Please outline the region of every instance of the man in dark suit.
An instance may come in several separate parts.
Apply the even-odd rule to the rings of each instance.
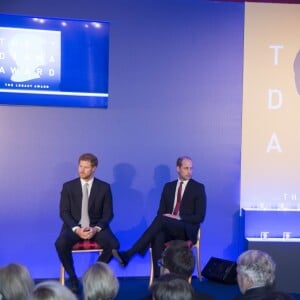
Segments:
[[[206,211],[206,195],[204,185],[192,179],[192,159],[186,156],[182,156],[177,159],[176,168],[178,175],[178,180],[166,184],[163,190],[157,215],[150,226],[130,249],[124,252],[113,250],[113,254],[123,266],[126,266],[133,255],[137,253],[144,255],[151,243],[154,268],[154,277],[159,277],[160,271],[157,263],[160,258],[165,247],[165,242],[169,241],[173,239],[190,240],[195,243],[197,239],[197,234],[200,224],[204,220]]]
[[[109,224],[113,217],[113,207],[111,190],[109,184],[94,177],[94,174],[98,165],[98,160],[96,156],[90,153],[84,153],[79,158],[78,170],[79,178],[64,183],[61,193],[60,206],[60,216],[63,221],[62,229],[55,243],[56,250],[63,265],[70,278],[71,290],[75,293],[79,293],[79,283],[75,272],[71,250],[76,243],[82,240],[92,240],[98,243],[102,247],[103,251],[98,260],[107,263],[112,259],[112,249],[119,249],[119,242],[110,229]]]

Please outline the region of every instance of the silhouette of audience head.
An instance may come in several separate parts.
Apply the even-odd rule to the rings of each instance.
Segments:
[[[62,285],[57,281],[43,281],[36,285],[33,291],[29,300],[76,300],[77,298],[66,286]]]
[[[97,262],[89,267],[84,274],[82,280],[83,286],[84,300],[113,300],[117,296],[119,289],[119,284],[118,280],[109,266],[105,263],[101,262]]]
[[[253,288],[264,287],[268,287],[272,288],[274,284],[275,279],[275,275],[276,265],[271,256],[263,251],[255,250],[248,250],[240,255],[237,261],[237,279],[240,290],[243,295],[248,289]]]
[[[295,300],[295,298],[291,295],[287,293],[279,291],[275,291],[271,293],[270,294],[263,298],[263,300]]]
[[[192,300],[194,296],[194,291],[188,281],[183,278],[179,275],[172,273],[168,273],[170,274],[165,274],[156,279],[150,288],[152,295],[152,300]]]
[[[7,265],[0,268],[0,299],[9,300],[22,300],[26,299],[31,292],[34,286],[33,280],[27,268],[20,264],[15,263],[11,263]]]
[[[168,244],[162,255],[160,262],[161,268],[161,275],[168,273],[173,273],[181,276],[187,280],[192,276],[194,270],[195,264],[195,258],[192,250],[186,241],[178,240],[171,240]]]

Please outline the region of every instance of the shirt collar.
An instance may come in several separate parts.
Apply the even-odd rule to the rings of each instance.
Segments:
[[[181,180],[178,178],[177,184],[180,184],[178,183],[183,182],[183,185],[185,185],[189,182],[189,178],[188,180]]]
[[[94,177],[93,177],[88,181],[86,181],[80,178],[81,184],[82,186],[87,183],[88,183],[89,189],[92,185],[94,180]]]

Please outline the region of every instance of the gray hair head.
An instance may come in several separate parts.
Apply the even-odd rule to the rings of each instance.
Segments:
[[[240,276],[246,276],[252,280],[253,284],[257,286],[271,286],[274,284],[275,278],[276,265],[271,256],[263,251],[257,250],[248,250],[240,255],[237,261],[237,266]]]
[[[84,300],[113,300],[117,296],[119,289],[119,284],[118,280],[109,266],[105,263],[101,262],[97,262],[89,267],[87,271],[84,274],[82,280],[83,284]]]
[[[0,268],[0,299],[8,299],[21,300],[26,299],[31,292],[34,286],[33,280],[27,268],[20,264],[15,263],[11,263],[7,265]]]

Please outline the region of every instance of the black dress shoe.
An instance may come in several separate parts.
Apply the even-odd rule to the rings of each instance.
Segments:
[[[127,266],[129,262],[129,258],[127,254],[126,253],[126,252],[119,251],[115,249],[112,250],[112,255],[118,260],[121,265],[125,267],[126,266]]]
[[[80,290],[79,286],[79,282],[77,277],[70,277],[70,289],[74,294],[78,295]]]

